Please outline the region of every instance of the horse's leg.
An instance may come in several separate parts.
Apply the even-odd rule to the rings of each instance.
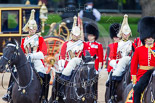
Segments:
[[[108,101],[110,98],[110,88],[108,87],[106,87],[105,98],[105,102],[108,103]]]

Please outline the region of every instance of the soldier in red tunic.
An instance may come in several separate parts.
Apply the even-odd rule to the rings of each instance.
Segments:
[[[89,41],[87,42],[86,42],[88,46],[88,51],[90,52],[91,56],[92,56],[96,55],[95,66],[96,71],[101,71],[101,70],[103,66],[103,56],[104,58],[103,53],[103,48],[102,44],[96,41],[98,39],[99,33],[97,29],[98,29],[96,25],[97,24],[92,23],[91,24],[87,24],[86,27],[86,32],[88,37],[87,37]]]
[[[129,39],[129,38],[131,34],[131,30],[128,23],[128,15],[124,15],[124,18],[120,29],[118,34],[116,35],[122,39],[119,42],[115,43],[114,42],[113,52],[114,54],[112,59],[110,61],[109,59],[109,64],[113,69],[112,73],[110,74],[112,78],[108,80],[112,80],[106,82],[106,86],[109,86],[109,83],[111,87],[110,88],[112,89],[110,94],[112,98],[115,94],[115,90],[113,89],[117,88],[116,85],[117,82],[121,81],[123,77],[123,73],[124,73],[127,66],[128,66],[131,59],[132,52],[135,47],[134,43],[130,40]]]
[[[86,25],[86,29],[85,33],[87,33],[88,42],[86,42],[88,45],[88,50],[93,58],[94,55],[96,55],[95,65],[96,73],[97,74],[96,77],[97,79],[95,80],[97,80],[95,84],[93,85],[93,89],[94,87],[96,97],[98,97],[98,73],[102,70],[103,64],[103,56],[104,58],[103,54],[104,56],[103,52],[103,48],[102,44],[96,41],[98,38],[99,34],[97,25],[95,23],[91,23]],[[96,99],[97,101],[97,98]]]
[[[67,65],[70,60],[75,57],[80,57],[82,56],[82,52],[83,54],[87,48],[87,44],[83,41],[81,40],[80,29],[80,28],[76,26],[74,27],[73,27],[71,35],[71,40],[67,41],[62,45],[60,54],[58,63],[59,65],[59,70],[61,70],[61,71],[65,68],[66,68]]]
[[[81,56],[82,56],[83,53],[85,56],[85,53],[88,47],[86,43],[85,42],[81,40],[81,35],[80,28],[78,26],[74,26],[72,29],[71,34],[71,40],[67,41],[63,44],[62,49],[61,47],[60,58],[59,56],[60,60],[58,62],[60,71],[62,71],[61,75],[59,79],[63,81],[64,82],[66,82],[70,80],[71,74],[73,70],[74,70],[77,65],[79,65],[82,60]],[[60,83],[58,83],[58,87],[59,93],[63,94],[61,95],[64,96],[64,85]]]
[[[118,37],[117,36],[117,35],[120,29],[121,25],[117,23],[115,23],[111,25],[109,31],[110,31],[110,35],[111,39],[113,39],[114,42],[108,45],[105,57],[105,64],[108,72],[109,74],[112,69],[113,71],[113,67],[112,67],[109,65],[110,61],[110,60],[115,59],[116,59],[117,48],[116,48],[118,44],[117,42],[121,39]]]
[[[114,70],[113,71],[113,75],[112,73],[113,78],[117,80],[118,79],[120,78],[121,80],[122,75],[125,70],[125,68],[129,63],[129,62],[131,59],[132,51],[133,51],[135,47],[134,43],[130,40],[129,39],[130,35],[132,34],[131,31],[131,30],[128,24],[128,15],[124,15],[124,19],[119,32],[117,36],[119,37],[123,37],[122,38],[115,46],[118,46],[113,48],[117,48],[117,50],[115,51],[117,55],[116,56],[115,58],[117,59],[112,59],[109,64],[111,65],[109,66],[112,66]]]
[[[152,69],[155,67],[155,47],[154,43],[155,35],[155,28],[154,30],[155,24],[155,17],[145,17],[141,19],[138,25],[140,36],[141,41],[143,44],[143,46],[136,48],[136,49],[131,62],[131,76],[134,87],[134,103],[140,103],[141,94],[144,90],[148,83],[151,75],[153,71]]]

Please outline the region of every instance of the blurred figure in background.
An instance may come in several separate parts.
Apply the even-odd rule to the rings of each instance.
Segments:
[[[93,5],[93,0],[87,0],[87,1],[86,3],[83,11],[82,9],[79,13],[80,18],[84,21],[83,22],[84,27],[83,25],[84,29],[85,37],[85,41],[88,41],[87,37],[86,39],[87,36],[85,32],[86,30],[86,25],[90,23],[99,21],[101,18],[101,14],[97,9],[93,8],[94,4]]]
[[[105,59],[104,60],[105,64],[105,68],[107,68],[108,74],[109,74],[112,69],[113,71],[113,66],[112,68],[109,64],[112,59],[116,59],[117,47],[116,49],[117,46],[115,45],[118,45],[117,41],[118,43],[120,39],[121,38],[116,35],[119,33],[119,32],[121,25],[117,23],[115,23],[111,25],[109,29],[110,33],[110,36],[113,41],[113,43],[109,44],[106,51]]]

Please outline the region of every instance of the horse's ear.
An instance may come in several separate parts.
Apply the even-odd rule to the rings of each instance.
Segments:
[[[93,60],[97,59],[96,58],[96,53],[93,57]]]
[[[86,59],[84,55],[82,53],[82,60],[85,61]]]
[[[11,41],[14,45],[15,43],[15,42],[14,38],[11,38]]]
[[[17,40],[15,40],[16,48],[18,49],[19,48],[19,44],[18,44]]]

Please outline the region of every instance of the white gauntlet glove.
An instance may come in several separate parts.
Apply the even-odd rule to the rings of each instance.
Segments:
[[[101,72],[102,69],[100,68],[99,67],[98,72]]]
[[[65,60],[62,59],[58,61],[59,70],[62,71],[63,71],[65,63]]]

